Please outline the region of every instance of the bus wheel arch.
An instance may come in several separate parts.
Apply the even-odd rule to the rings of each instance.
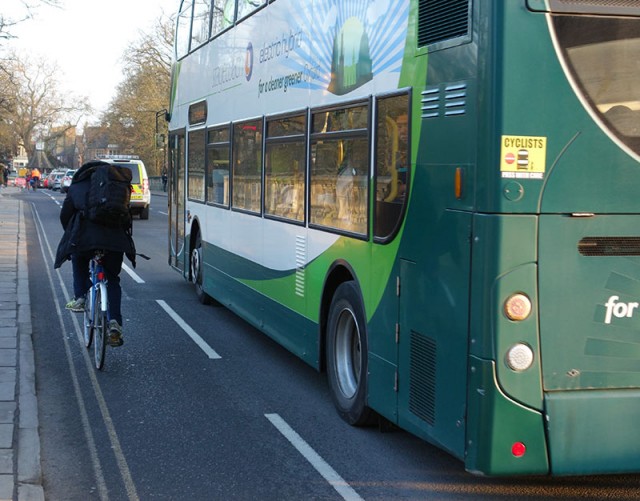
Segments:
[[[367,406],[368,380],[368,345],[365,313],[362,296],[355,280],[347,280],[339,283],[331,296],[331,300],[326,319],[325,354],[327,377],[333,401],[339,415],[349,424],[358,426],[371,424],[375,413]]]
[[[196,220],[191,227],[190,243],[189,272],[189,279],[194,285],[197,298],[200,303],[205,305],[211,303],[211,297],[204,291],[203,284],[203,267],[202,244],[202,240],[198,222]]]

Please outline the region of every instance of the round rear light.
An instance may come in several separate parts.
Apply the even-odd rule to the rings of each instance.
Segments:
[[[526,450],[526,445],[521,442],[517,442],[512,445],[511,453],[512,451],[513,456],[517,457],[521,457],[525,454]]]
[[[507,351],[506,358],[506,362],[509,368],[518,372],[526,370],[533,364],[534,354],[531,348],[527,345],[523,343],[516,343]]]
[[[517,293],[510,296],[504,303],[504,312],[508,319],[515,321],[521,321],[527,318],[531,314],[532,306],[530,299],[525,294]]]

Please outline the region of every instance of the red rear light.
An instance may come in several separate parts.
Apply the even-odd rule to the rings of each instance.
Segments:
[[[525,454],[526,450],[526,445],[521,442],[517,442],[512,445],[511,453],[512,451],[513,456],[517,457],[521,457]]]
[[[143,189],[143,193],[147,193],[149,190],[149,183],[148,179],[143,179],[143,184],[142,182]]]

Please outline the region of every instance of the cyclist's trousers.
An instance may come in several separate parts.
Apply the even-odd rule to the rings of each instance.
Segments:
[[[120,273],[123,260],[123,252],[115,252],[107,251],[102,260],[107,280],[107,292],[109,307],[109,319],[114,319],[122,326],[121,301]],[[75,299],[84,296],[91,286],[89,266],[89,262],[93,256],[94,252],[72,253],[73,283],[74,295]]]

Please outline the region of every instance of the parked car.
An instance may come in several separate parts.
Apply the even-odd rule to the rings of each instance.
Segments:
[[[72,180],[74,174],[75,174],[76,170],[70,169],[64,172],[64,174],[60,181],[60,188],[61,192],[65,193],[67,192]]]
[[[61,181],[63,176],[65,175],[66,171],[58,171],[60,170],[52,172],[52,177],[49,181],[49,187],[53,190],[60,190],[61,188]]]

